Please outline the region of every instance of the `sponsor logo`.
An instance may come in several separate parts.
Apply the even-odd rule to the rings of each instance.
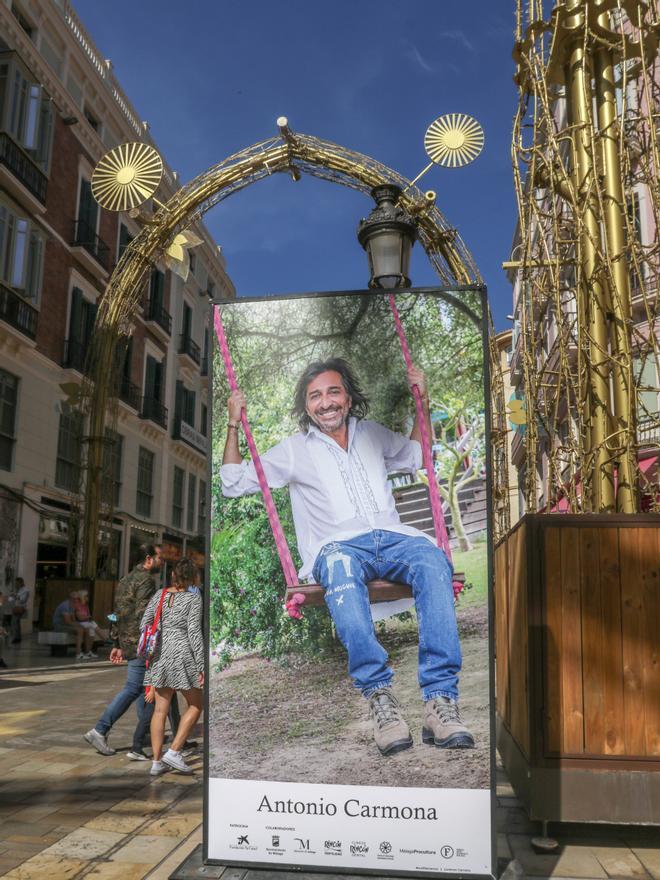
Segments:
[[[341,855],[342,851],[342,841],[337,841],[325,840],[324,845],[325,853],[331,855]]]
[[[310,839],[295,838],[297,846],[295,852],[313,852],[310,848]]]
[[[272,835],[272,844],[271,844],[273,848],[279,848],[280,846],[280,839],[279,835]]]
[[[360,857],[365,856],[369,852],[369,848],[365,841],[353,841],[350,845],[350,851],[351,855]]]
[[[257,845],[251,845],[249,839],[248,834],[242,834],[237,836],[235,844],[230,844],[230,849],[233,849],[243,851],[249,850],[250,851],[257,851]]]
[[[443,858],[448,859],[452,858],[454,855],[454,849],[449,845],[443,845],[440,849],[440,854]]]
[[[381,854],[386,855],[390,854],[392,850],[392,845],[387,841],[381,842],[379,847]]]

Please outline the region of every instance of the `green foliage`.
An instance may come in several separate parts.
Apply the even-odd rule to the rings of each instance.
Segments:
[[[303,620],[292,620],[283,609],[285,583],[265,509],[260,496],[248,496],[223,506],[223,520],[213,532],[211,548],[211,644],[220,664],[225,665],[236,652],[255,651],[268,658],[279,658],[289,653],[318,654],[332,645],[331,619],[324,608],[305,609]],[[274,493],[282,523],[293,551],[295,544],[288,492],[281,490]],[[294,563],[299,564],[294,554]]]

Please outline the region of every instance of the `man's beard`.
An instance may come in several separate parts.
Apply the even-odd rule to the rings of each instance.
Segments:
[[[315,414],[312,418],[313,423],[324,433],[333,433],[339,430],[348,420],[348,414],[341,409],[328,411],[323,414],[325,418],[320,415]]]

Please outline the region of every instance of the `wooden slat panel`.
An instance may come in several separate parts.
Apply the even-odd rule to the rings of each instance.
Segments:
[[[560,754],[562,747],[562,698],[561,694],[562,618],[561,549],[561,529],[550,527],[544,530],[544,577],[545,581],[544,660],[544,686],[545,745],[546,751],[552,754]]]
[[[621,595],[619,530],[615,528],[599,529],[600,578],[602,601],[603,645],[604,743],[601,753],[617,755],[625,753],[622,643],[621,636]]]
[[[645,634],[642,618],[644,607],[641,587],[643,566],[640,554],[640,528],[620,528],[622,617],[622,646],[624,689],[624,715],[626,755],[644,755],[646,748],[645,726],[646,720],[643,688],[644,678],[644,655],[642,643]]]
[[[510,728],[512,735],[527,758],[530,756],[529,734],[528,657],[528,621],[526,543],[529,536],[529,531],[524,524],[513,533],[510,540],[509,557],[510,598],[509,633],[510,680],[511,686],[511,721]]]
[[[645,754],[649,756],[660,756],[660,531],[649,528],[640,529],[639,547],[640,553],[640,565],[642,581],[640,585],[643,603],[642,642],[642,680],[645,709]]]
[[[579,549],[579,529],[566,527],[561,530],[562,636],[561,679],[562,713],[562,752],[578,754],[584,751],[582,667],[581,612]]]
[[[503,541],[497,548],[494,555],[495,582],[494,588],[495,640],[496,666],[496,694],[497,712],[508,727],[510,727],[510,698],[508,633],[509,621],[508,549],[508,541]]]
[[[584,740],[585,750],[592,754],[602,753],[605,739],[604,706],[604,637],[599,550],[599,530],[595,528],[580,529],[580,570],[582,646],[582,667],[584,714]]]

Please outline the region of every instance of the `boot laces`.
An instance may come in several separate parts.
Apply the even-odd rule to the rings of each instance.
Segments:
[[[400,715],[398,709],[398,704],[394,696],[386,691],[378,691],[370,698],[371,711],[374,716],[379,729],[390,723],[400,721]]]
[[[442,723],[462,723],[459,707],[457,702],[448,698],[439,697],[433,700],[431,704],[431,708],[434,714],[440,719]]]

